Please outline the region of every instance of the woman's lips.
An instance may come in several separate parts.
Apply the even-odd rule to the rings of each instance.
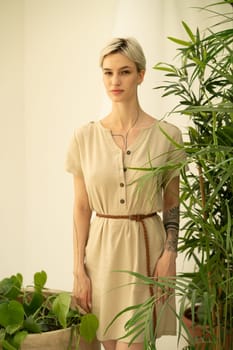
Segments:
[[[119,95],[125,90],[115,89],[110,91],[112,92],[111,93],[114,95]]]

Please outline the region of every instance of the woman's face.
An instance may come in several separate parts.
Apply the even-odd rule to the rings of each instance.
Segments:
[[[133,99],[137,96],[137,86],[143,81],[144,73],[146,72],[142,71],[138,72],[136,64],[125,56],[119,53],[115,53],[106,56],[103,61],[102,69],[103,73],[103,81],[108,95],[113,102],[125,102],[129,101]]]

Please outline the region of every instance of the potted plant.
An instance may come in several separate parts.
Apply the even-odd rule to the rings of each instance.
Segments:
[[[233,31],[232,0],[226,0],[205,8],[216,16],[216,23],[201,34],[198,27],[194,33],[187,24],[183,22],[183,26],[188,39],[184,40],[173,38],[169,38],[179,46],[179,61],[177,65],[165,63],[157,63],[154,68],[165,72],[166,80],[161,86],[155,88],[163,90],[163,96],[175,95],[179,98],[178,106],[172,110],[172,113],[178,112],[181,116],[188,116],[190,120],[190,125],[187,130],[188,138],[184,145],[187,156],[186,162],[176,165],[181,171],[181,215],[183,219],[182,235],[179,242],[179,252],[183,253],[186,258],[194,260],[195,266],[193,271],[179,274],[175,280],[167,279],[156,281],[144,276],[129,272],[137,277],[141,282],[163,288],[170,287],[174,289],[180,300],[180,307],[178,313],[174,310],[179,321],[179,337],[184,329],[189,346],[185,349],[205,349],[222,350],[233,349]],[[143,305],[129,306],[128,310],[135,310],[134,315],[125,326],[127,336],[131,335],[133,341],[138,333],[145,332],[145,349],[156,349],[155,341],[156,333],[153,329],[153,309],[156,302],[156,297],[151,297]],[[145,181],[149,170],[152,174],[167,170],[171,164],[158,168],[137,168],[146,174],[140,177],[139,181]],[[216,6],[226,7],[225,13],[216,10]]]
[[[47,273],[44,271],[34,273],[34,285],[27,288],[23,288],[23,278],[21,274],[17,274],[0,281],[0,349],[7,350],[16,350],[20,349],[24,350],[43,349],[49,350],[70,349],[99,349],[99,344],[94,342],[96,331],[98,327],[98,321],[95,315],[91,314],[83,314],[76,308],[71,308],[71,294],[67,292],[55,291],[45,288],[45,284],[47,280]],[[88,346],[88,343],[92,343],[92,347]]]
[[[182,313],[188,296],[190,307],[186,314],[191,320],[189,328],[186,327],[191,344],[201,343],[196,348],[228,349],[233,340],[233,229],[232,221],[233,217],[233,76],[233,20],[231,8],[226,4],[228,13],[218,15],[217,20],[221,19],[221,23],[217,22],[215,26],[208,29],[201,37],[198,28],[194,34],[186,24],[182,23],[190,41],[184,41],[173,38],[170,39],[180,45],[180,66],[158,64],[154,68],[164,70],[169,79],[162,87],[165,95],[175,94],[180,97],[179,106],[180,112],[190,117],[191,124],[188,129],[189,140],[185,145],[188,161],[191,165],[189,171],[182,173],[181,201],[183,206],[182,216],[185,221],[183,228],[183,236],[180,241],[179,251],[195,261],[195,271],[190,274],[184,274],[183,278],[192,278],[188,285],[187,293],[182,295]],[[228,29],[222,29],[220,25],[228,20],[231,24]],[[197,323],[199,333],[196,340],[192,329]],[[211,6],[208,10],[217,14],[216,10]]]

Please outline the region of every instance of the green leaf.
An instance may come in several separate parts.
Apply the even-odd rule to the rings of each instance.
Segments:
[[[30,333],[41,333],[41,327],[32,316],[27,317],[23,324],[23,328],[27,330]]]
[[[23,305],[27,316],[33,315],[42,305],[44,300],[43,294],[40,292],[36,292],[32,294],[32,298],[30,303],[24,303],[24,305]]]
[[[163,66],[163,63],[159,63],[155,65],[154,64],[153,69],[158,70],[165,71],[171,73],[176,73],[176,72],[175,68],[171,65],[164,64]]]
[[[168,37],[168,39],[176,43],[177,44],[184,46],[190,46],[191,43],[177,38],[172,37]]]
[[[92,342],[94,339],[96,335],[96,332],[98,328],[99,323],[97,317],[93,314],[86,314],[82,316],[80,326],[80,335],[88,342]]]
[[[41,291],[44,287],[46,283],[47,279],[47,275],[45,271],[40,271],[42,272],[38,272],[34,274],[34,282],[35,288],[37,291]]]
[[[15,275],[14,275],[9,278],[4,278],[4,279],[0,281],[0,295],[2,295],[9,299],[15,299],[19,295],[22,284],[22,276],[19,274]]]
[[[21,324],[16,324],[8,325],[5,329],[7,334],[12,335],[14,334],[21,328],[22,324],[20,323]]]
[[[183,21],[182,20],[182,24],[186,32],[190,38],[193,43],[197,42],[196,41],[195,35],[194,35],[188,25]]]
[[[14,328],[16,329],[20,326],[22,325],[24,318],[24,311],[23,306],[18,302],[13,300],[8,303],[4,303],[0,304],[0,325],[6,328],[11,335],[12,333]]]
[[[67,317],[69,310],[71,299],[71,295],[68,293],[64,292],[59,294],[58,295],[55,299],[52,306],[52,310],[57,317],[59,322],[63,328],[66,328],[67,324]]]
[[[17,332],[14,336],[13,340],[13,344],[18,347],[20,347],[21,343],[22,343],[28,334],[28,332],[26,331],[21,331]]]
[[[231,126],[225,126],[220,129],[218,129],[216,133],[218,137],[219,144],[233,147],[233,127]]]
[[[1,343],[4,339],[6,334],[5,329],[1,328],[0,331],[0,345]]]
[[[3,340],[2,345],[1,343],[3,350],[18,350],[18,347],[16,347],[10,344],[7,340]]]
[[[21,288],[23,281],[23,277],[21,273],[17,273],[16,276],[16,278],[19,284],[20,288]]]

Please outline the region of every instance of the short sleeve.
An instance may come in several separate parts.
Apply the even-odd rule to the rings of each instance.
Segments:
[[[169,140],[170,144],[169,151],[167,157],[167,163],[168,167],[172,167],[170,168],[172,169],[165,171],[163,178],[163,187],[166,187],[169,182],[175,177],[180,175],[180,171],[182,166],[182,163],[184,163],[186,156],[185,151],[183,147],[183,141],[181,131],[177,128],[175,128],[175,132],[172,136],[173,141]]]
[[[65,163],[65,167],[66,171],[71,173],[75,175],[82,175],[81,159],[80,154],[80,148],[77,136],[78,135],[74,134],[70,142],[68,149]]]

